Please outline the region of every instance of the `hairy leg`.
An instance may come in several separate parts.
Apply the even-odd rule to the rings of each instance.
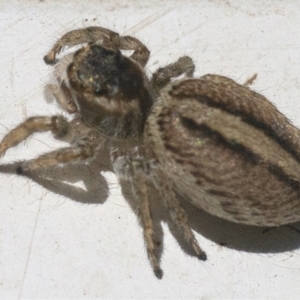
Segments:
[[[148,256],[150,263],[155,275],[159,279],[161,279],[163,275],[163,271],[160,267],[160,264],[158,254],[158,247],[156,242],[155,244],[154,231],[154,226],[149,201],[149,192],[147,178],[143,172],[137,172],[133,179],[133,184],[135,193],[138,200],[139,206],[139,215],[142,227],[143,227],[143,234]]]
[[[92,130],[87,133],[79,138],[76,139],[73,144],[69,147],[59,149],[42,155],[34,159],[26,161],[21,163],[17,169],[17,173],[21,174],[21,173],[35,170],[40,169],[44,169],[55,166],[61,164],[72,163],[86,160],[94,158],[97,150],[102,144],[103,140],[98,132]]]
[[[88,27],[83,29],[73,30],[67,33],[60,38],[55,44],[49,52],[44,58],[44,61],[48,64],[56,64],[56,55],[65,47],[71,47],[80,44],[92,42],[98,42],[102,41],[102,45],[106,47],[114,49],[127,50],[135,50],[131,57],[138,62],[143,66],[145,66],[148,60],[150,53],[146,46],[137,39],[133,37],[129,36],[121,36],[117,33],[108,29],[100,27]]]
[[[44,154],[32,160],[27,161],[21,164],[17,169],[17,174],[21,174],[24,172],[31,171],[39,169],[44,169],[55,166],[60,164],[76,162],[86,160],[93,157],[95,152],[93,147],[89,145],[82,146],[73,146],[64,148]]]
[[[167,177],[161,172],[159,172],[159,187],[157,187],[164,202],[169,212],[171,219],[183,235],[184,238],[187,242],[193,249],[195,253],[200,260],[206,260],[207,258],[206,254],[200,247],[189,225],[187,216],[185,211],[181,205],[179,200],[176,195]]]
[[[130,57],[140,64],[143,68],[147,63],[150,55],[150,52],[146,46],[137,39],[131,36],[121,36],[120,39],[120,44],[119,49],[124,50],[134,50],[133,54]]]
[[[153,75],[151,79],[151,82],[154,89],[158,92],[170,82],[172,78],[177,77],[185,73],[187,77],[193,77],[194,69],[195,71],[195,66],[193,61],[190,57],[186,56],[183,56],[178,59],[175,63],[172,63],[162,68],[159,68]]]
[[[254,81],[255,81],[257,77],[257,73],[254,74],[245,81],[243,85],[248,86],[252,85]]]
[[[88,28],[74,30],[70,31],[65,34],[59,39],[57,41],[49,52],[44,58],[44,61],[48,64],[56,64],[56,55],[60,53],[61,50],[65,47],[71,47],[80,44],[99,41],[102,40],[106,40],[106,43],[110,42],[113,45],[118,45],[119,41],[119,34],[110,30],[100,27],[86,27]]]
[[[62,116],[56,116],[50,117],[40,116],[38,117],[31,117],[26,120],[8,133],[2,140],[0,144],[0,156],[4,155],[7,149],[11,148],[17,145],[26,139],[33,134],[37,132],[41,132],[50,131],[54,134],[55,137],[59,138],[65,136],[68,132],[69,128],[69,124],[66,119]]]
[[[163,275],[163,271],[161,269],[158,254],[158,245],[155,241],[153,219],[150,208],[149,197],[151,192],[150,188],[152,179],[155,184],[156,188],[159,193],[160,197],[164,202],[169,213],[172,221],[180,231],[187,242],[192,248],[197,256],[201,260],[207,260],[206,254],[200,247],[188,223],[188,219],[186,213],[182,207],[169,181],[163,173],[159,171],[155,175],[150,173],[154,171],[147,168],[144,160],[139,159],[132,162],[132,167],[131,172],[133,188],[139,204],[139,215],[143,231],[144,239],[147,250],[148,257],[153,270],[157,278],[161,279]]]
[[[45,89],[46,89],[47,94],[48,93],[55,98],[55,99],[59,104],[63,110],[67,111],[69,114],[73,114],[77,112],[78,111],[74,101],[71,95],[69,87],[65,84],[65,81],[61,81],[60,85],[52,84],[48,84]]]

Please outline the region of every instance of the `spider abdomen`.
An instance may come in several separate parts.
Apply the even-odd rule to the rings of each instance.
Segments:
[[[145,133],[146,147],[149,156],[157,160],[160,167],[172,181],[177,192],[191,200],[193,204],[218,217],[239,223],[263,226],[273,226],[286,224],[300,220],[300,175],[299,159],[296,151],[292,148],[292,144],[296,139],[295,135],[299,136],[299,132],[266,98],[226,78],[219,76],[206,76],[199,79],[193,79],[174,83],[163,91],[160,98],[148,120]],[[281,127],[293,135],[291,140],[285,139],[282,132],[272,131],[272,124],[268,124],[269,120],[282,122]],[[218,96],[221,92],[225,81],[227,89],[225,98],[221,104],[211,97]],[[243,101],[248,101],[252,107],[243,108]],[[257,107],[263,107],[266,111],[256,112]],[[244,117],[252,111],[252,119]],[[245,99],[245,95],[251,95],[252,99]],[[237,109],[227,109],[231,105]],[[268,119],[270,114],[273,119]],[[236,104],[226,103],[230,101]]]

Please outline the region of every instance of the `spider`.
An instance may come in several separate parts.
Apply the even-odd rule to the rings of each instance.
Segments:
[[[161,279],[163,275],[158,256],[158,244],[154,239],[153,221],[149,204],[149,183],[154,184],[159,192],[161,198],[170,212],[170,216],[201,260],[206,260],[206,254],[199,246],[189,225],[186,214],[179,202],[173,189],[173,184],[150,151],[155,138],[147,129],[152,124],[151,118],[153,106],[157,102],[161,101],[159,97],[161,90],[169,84],[172,78],[184,75],[192,78],[195,67],[191,58],[187,56],[181,57],[175,62],[157,70],[150,79],[146,76],[144,68],[149,58],[150,52],[139,40],[131,36],[121,36],[117,33],[103,27],[89,27],[71,31],[62,36],[44,58],[45,63],[55,66],[56,85],[49,85],[51,92],[64,111],[74,116],[73,120],[69,121],[61,115],[30,117],[7,134],[0,143],[0,155],[4,155],[6,151],[20,143],[36,132],[51,131],[55,138],[62,138],[70,133],[75,125],[80,122],[80,136],[73,139],[68,147],[44,154],[34,159],[21,163],[17,168],[16,172],[20,174],[61,164],[72,163],[92,159],[99,149],[103,138],[109,140],[111,157],[114,171],[120,178],[129,179],[132,183],[132,188],[138,202],[139,210],[139,216],[143,229],[143,234],[150,263],[157,278]],[[88,43],[75,52],[64,56],[60,59],[56,58],[64,47],[70,47]],[[121,50],[133,50],[133,54],[129,57],[122,55]],[[175,117],[173,121],[175,126],[177,121]],[[170,118],[167,114],[164,118]]]
[[[278,226],[300,221],[300,205],[299,201],[300,187],[299,167],[300,153],[300,131],[264,97],[247,87],[256,77],[250,78],[243,86],[224,76],[208,75],[192,79],[195,67],[191,57],[182,56],[175,62],[157,70],[149,79],[144,70],[150,54],[145,45],[132,36],[122,36],[110,30],[97,26],[68,32],[59,39],[44,59],[47,64],[55,64],[56,84],[50,87],[56,100],[66,112],[75,116],[71,121],[60,115],[31,117],[9,132],[0,143],[0,156],[36,132],[51,131],[58,139],[77,131],[69,146],[40,156],[34,159],[20,163],[16,171],[20,173],[49,168],[56,165],[91,160],[98,153],[103,140],[108,141],[113,169],[119,178],[131,183],[133,193],[138,203],[138,215],[143,228],[143,234],[149,260],[155,275],[160,279],[163,275],[159,259],[159,245],[156,241],[150,202],[153,190],[165,205],[174,223],[200,260],[206,260],[206,254],[200,247],[189,225],[188,218],[177,196],[182,196],[190,200],[195,206],[215,216],[237,223],[260,226]],[[63,48],[78,45],[88,43],[75,52],[57,60],[57,56]],[[131,57],[124,56],[120,50],[133,50]],[[182,75],[187,78],[176,78]]]

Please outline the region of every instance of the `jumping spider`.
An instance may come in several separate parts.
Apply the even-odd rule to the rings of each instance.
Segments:
[[[158,246],[154,239],[154,229],[149,200],[153,186],[169,212],[172,219],[199,259],[206,260],[206,254],[199,246],[191,229],[185,212],[177,198],[178,194],[187,198],[196,206],[214,215],[233,222],[262,226],[276,226],[300,220],[300,173],[298,168],[300,157],[300,132],[264,97],[228,78],[215,75],[206,75],[198,79],[190,78],[170,81],[182,74],[192,78],[195,66],[192,59],[186,56],[180,57],[176,62],[158,69],[149,80],[144,71],[150,52],[139,40],[130,36],[123,36],[98,26],[68,32],[59,39],[44,59],[47,64],[55,64],[58,84],[52,86],[53,95],[65,111],[81,120],[81,135],[72,141],[70,147],[51,152],[20,164],[16,172],[21,173],[65,163],[71,163],[92,159],[99,149],[99,139],[104,138],[109,141],[112,164],[115,172],[119,177],[130,181],[139,207],[139,215],[143,229],[144,238],[150,263],[157,278],[162,278],[163,273],[159,265]],[[0,156],[36,132],[50,131],[58,138],[65,136],[73,129],[74,123],[59,115],[29,118],[7,134],[0,144]],[[69,47],[84,43],[88,45],[56,62],[56,57],[64,47]],[[133,50],[131,57],[123,56],[119,50]]]

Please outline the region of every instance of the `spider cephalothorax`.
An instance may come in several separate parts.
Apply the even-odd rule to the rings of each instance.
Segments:
[[[77,51],[74,55],[73,62],[67,67],[67,72],[71,94],[84,122],[91,127],[96,128],[107,136],[118,138],[122,138],[137,137],[141,135],[143,130],[146,119],[150,111],[153,101],[149,91],[146,86],[148,86],[147,78],[144,75],[140,65],[133,60],[122,55],[120,51],[108,49],[100,45],[93,43]]]

